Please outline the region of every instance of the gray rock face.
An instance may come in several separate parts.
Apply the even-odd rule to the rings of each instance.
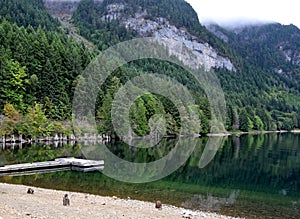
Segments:
[[[43,0],[44,3],[50,14],[55,15],[62,15],[60,14],[72,15],[75,11],[76,10],[78,5],[81,0]]]
[[[157,39],[162,40],[162,44],[164,39],[170,39],[174,40],[177,44],[180,43],[184,45],[192,51],[196,58],[187,57],[183,57],[181,53],[174,48],[171,52],[187,65],[194,68],[198,68],[201,66],[208,70],[212,68],[225,68],[231,71],[235,71],[236,70],[231,61],[227,57],[223,57],[218,54],[208,43],[203,43],[199,41],[197,37],[190,34],[184,29],[180,29],[173,25],[171,25],[167,19],[161,17],[154,20],[144,19],[148,12],[144,11],[137,12],[134,17],[125,17],[121,15],[122,10],[127,6],[123,4],[114,4],[107,9],[109,13],[105,16],[111,19],[115,19],[116,17],[121,18],[121,22],[126,28],[130,28],[136,30],[141,36],[148,37],[154,37]],[[109,9],[113,8],[114,10]],[[169,47],[172,45],[168,45]]]
[[[294,65],[296,65],[300,66],[300,52],[296,50],[289,49],[288,47],[283,46],[279,46],[279,50],[283,53],[284,56],[286,61],[293,64]],[[288,76],[292,76],[293,74],[293,72],[289,72],[285,71],[284,70],[280,68],[280,69],[275,68],[275,72],[279,74],[287,75]]]
[[[106,15],[101,17],[102,20],[104,21],[115,20],[119,18],[121,18],[122,14],[123,9],[124,11],[125,5],[123,4],[111,4],[109,5],[108,5],[106,9],[107,9],[107,13]]]
[[[226,35],[221,31],[220,31],[216,25],[207,25],[206,28],[220,39],[225,42],[228,43],[229,41],[229,39],[227,35]]]
[[[180,29],[173,25],[171,25],[167,19],[159,17],[154,20],[146,19],[147,11],[143,11],[141,10],[132,17],[125,16],[124,11],[128,5],[119,3],[115,3],[107,6],[107,13],[100,18],[104,21],[119,19],[125,27],[135,29],[141,36],[148,37],[154,37],[159,40],[166,39],[171,39],[178,43],[181,43],[191,50],[195,56],[193,58],[189,57],[183,57],[181,53],[174,47],[172,51],[180,60],[191,67],[196,68],[203,67],[207,70],[214,68],[225,68],[231,71],[235,71],[235,68],[230,60],[226,57],[221,56],[207,43],[200,42],[197,37],[190,34],[184,29]],[[80,0],[44,0],[45,5],[52,15],[72,15],[76,9]],[[99,3],[103,2],[103,0],[96,0],[95,2]]]
[[[286,48],[283,47],[285,46],[281,46],[279,47],[280,51],[282,51],[286,59],[286,61],[291,62],[293,64],[300,66],[300,52],[298,51]]]

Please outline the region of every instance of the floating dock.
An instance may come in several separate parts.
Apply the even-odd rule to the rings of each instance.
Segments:
[[[104,169],[104,160],[91,160],[81,159],[70,157],[72,158],[58,158],[53,161],[38,162],[28,163],[16,164],[0,167],[0,176],[10,175],[14,176],[21,175],[28,175],[40,173],[44,173],[60,171],[80,171],[82,172],[101,171]]]

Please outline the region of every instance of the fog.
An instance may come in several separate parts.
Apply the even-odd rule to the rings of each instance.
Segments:
[[[212,20],[221,25],[233,24],[240,25],[260,23],[264,23],[277,22],[286,25],[293,24],[300,28],[300,20],[299,5],[299,1],[293,0],[278,0],[274,1],[262,0],[198,0],[186,0],[194,9],[197,13],[201,23],[208,23],[209,19]]]
[[[227,29],[232,29],[239,28],[247,26],[257,26],[267,24],[276,23],[278,22],[264,20],[246,19],[245,18],[239,19],[235,18],[237,19],[219,20],[220,21],[209,20],[203,20],[201,23],[202,25],[207,26],[213,24],[220,26]]]

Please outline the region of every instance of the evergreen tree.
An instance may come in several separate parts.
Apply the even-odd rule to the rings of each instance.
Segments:
[[[26,78],[27,75],[25,71],[26,67],[21,67],[19,63],[16,61],[9,60],[5,65],[2,70],[2,85],[0,88],[0,95],[2,102],[3,100],[2,104],[6,103],[10,103],[14,105],[20,110],[24,110],[26,106],[25,107],[24,99],[26,99],[26,84],[28,84],[28,80]]]

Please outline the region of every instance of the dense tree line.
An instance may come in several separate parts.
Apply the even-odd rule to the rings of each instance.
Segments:
[[[1,53],[0,68],[1,72],[0,103],[0,108],[3,109],[5,103],[10,103],[23,112],[33,105],[35,101],[44,104],[47,109],[47,113],[51,118],[61,120],[70,118],[71,105],[73,90],[75,86],[74,82],[76,78],[83,70],[91,60],[92,55],[84,45],[76,43],[75,40],[57,32],[49,32],[39,27],[35,30],[30,25],[28,28],[20,27],[5,20],[0,23],[0,46]]]
[[[59,22],[55,19],[51,17],[44,5],[43,0],[0,0],[0,16],[13,23],[15,23],[19,26],[23,26],[26,27],[31,26],[35,29],[39,27],[45,28],[48,30],[58,30]]]
[[[47,117],[45,107],[41,104],[35,103],[32,107],[27,109],[27,111],[23,113],[15,108],[12,104],[4,104],[3,114],[4,114],[0,121],[0,136],[16,136],[17,139],[21,134],[24,138],[28,138],[35,139],[41,137],[45,137],[57,134],[61,134],[65,136],[69,136],[75,131],[69,122],[64,122],[64,124],[61,122],[53,120]]]
[[[132,79],[137,76],[151,73],[154,74],[166,74],[172,77],[180,80],[184,83],[188,83],[187,77],[188,73],[181,69],[176,68],[175,66],[169,63],[165,63],[160,61],[148,60],[139,60],[134,63],[130,63],[114,72],[104,84],[101,88],[96,108],[96,116],[99,122],[98,127],[99,131],[106,133],[113,134],[114,130],[111,121],[111,105],[116,92],[118,92],[121,86]],[[148,124],[152,116],[159,114],[159,115],[163,115],[166,122],[166,134],[171,135],[178,134],[181,126],[181,120],[178,109],[176,107],[170,100],[158,94],[145,94],[133,102],[130,111],[131,126],[136,133],[141,136],[148,135],[150,132],[150,128]],[[209,132],[209,122],[210,114],[209,103],[202,90],[196,86],[197,82],[186,85],[192,88],[191,92],[197,105],[199,118],[201,118],[201,127],[200,132],[205,133]]]

